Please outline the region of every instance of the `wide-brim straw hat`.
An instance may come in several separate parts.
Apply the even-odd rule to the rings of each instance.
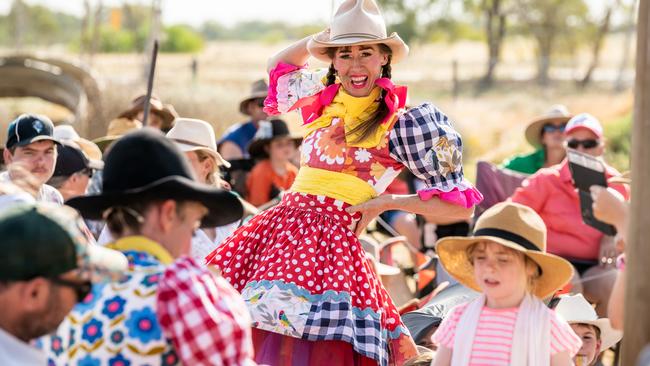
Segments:
[[[202,203],[209,211],[202,221],[203,227],[215,227],[229,224],[241,219],[243,215],[243,207],[238,197],[227,191],[197,182],[189,164],[175,143],[168,139],[158,130],[151,128],[144,128],[127,134],[117,141],[107,154],[102,179],[102,193],[72,198],[66,204],[76,209],[86,218],[93,220],[101,220],[108,209],[125,206],[144,197],[150,197],[163,200],[168,199],[179,201],[194,201]]]
[[[256,99],[266,98],[268,94],[268,85],[264,79],[261,79],[254,82],[251,86],[251,90],[248,96],[241,101],[239,107],[240,113],[246,115],[250,115],[248,112],[248,103]]]
[[[541,136],[544,125],[548,123],[567,123],[573,116],[564,105],[553,105],[546,114],[539,117],[530,122],[526,128],[525,133],[526,140],[534,147],[541,147],[542,145]]]
[[[120,138],[127,133],[137,129],[141,129],[143,127],[141,122],[135,119],[127,118],[117,118],[110,122],[105,136],[95,139],[92,142],[98,146],[102,152],[105,152],[106,150],[112,143]]]
[[[546,252],[546,244],[547,230],[543,220],[536,212],[527,206],[510,202],[502,202],[485,211],[477,222],[472,236],[466,237],[447,237],[439,240],[436,244],[436,251],[444,268],[456,279],[462,284],[474,290],[481,291],[480,287],[475,280],[473,267],[469,259],[467,250],[471,245],[483,241],[491,241],[520,252],[532,259],[540,268],[541,272],[535,283],[533,294],[541,299],[547,298],[568,283],[573,275],[573,267],[569,262],[557,256]]]
[[[98,145],[91,141],[81,137],[71,125],[60,125],[54,127],[54,137],[62,141],[67,141],[75,143],[82,151],[88,160],[98,169],[102,169],[104,164],[102,160],[102,152]]]
[[[576,295],[567,295],[561,296],[559,301],[555,308],[556,313],[560,315],[570,324],[585,324],[592,325],[598,328],[600,332],[600,338],[602,343],[601,348],[601,352],[613,346],[622,339],[623,333],[613,328],[608,318],[598,318],[597,314],[595,310],[588,301],[580,294]]]
[[[329,33],[322,33],[310,39],[307,46],[308,51],[313,57],[326,62],[331,62],[331,59],[327,53],[327,49],[334,47],[354,46],[374,44],[384,44],[392,50],[392,63],[396,63],[404,59],[409,54],[409,48],[397,33],[387,34],[385,22],[378,6],[374,0],[347,0],[340,5],[330,22]]]
[[[230,163],[225,160],[217,151],[216,141],[214,131],[211,125],[207,122],[199,119],[181,118],[177,118],[174,123],[174,127],[166,134],[167,138],[172,139],[183,152],[202,151],[213,157],[217,166],[221,166],[230,167]]]
[[[171,104],[163,104],[161,100],[156,96],[152,95],[149,102],[150,113],[155,114],[162,119],[162,125],[171,127],[174,119],[179,116]],[[118,118],[136,119],[138,113],[143,112],[146,95],[140,95],[132,100],[130,107],[119,115]]]

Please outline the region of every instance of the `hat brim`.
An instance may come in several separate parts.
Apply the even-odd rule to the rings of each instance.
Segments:
[[[348,37],[330,41],[324,41],[316,39],[315,36],[308,41],[307,48],[310,54],[314,57],[322,61],[328,62],[328,63],[332,61],[325,51],[325,49],[335,47],[354,46],[376,44],[384,44],[390,48],[392,52],[392,57],[391,62],[394,64],[399,62],[405,58],[409,52],[409,48],[396,32],[391,34],[391,35],[385,38],[371,39],[360,37]]]
[[[227,191],[206,185],[181,176],[169,176],[142,187],[121,192],[106,192],[96,195],[91,195],[73,198],[65,203],[76,209],[86,218],[93,220],[102,220],[102,215],[108,208],[127,204],[140,197],[144,194],[150,194],[161,199],[188,200],[201,202],[209,211],[202,221],[202,227],[215,227],[230,224],[239,220],[243,217],[243,207],[237,196]]]
[[[249,102],[258,99],[266,98],[268,96],[268,92],[258,92],[252,94],[248,97],[240,102],[239,109],[240,113],[244,114],[245,115],[250,116],[250,115],[247,110],[247,106]]]
[[[123,254],[115,250],[109,249],[100,245],[88,245],[86,249],[88,257],[87,268],[80,268],[84,274],[86,274],[90,277],[89,280],[94,283],[99,283],[118,280],[124,276],[128,269],[128,260]]]
[[[573,117],[571,116],[565,116],[561,117],[545,117],[539,118],[530,123],[526,128],[525,133],[525,137],[529,144],[535,147],[542,147],[541,135],[542,131],[544,125],[548,123],[553,123],[557,122],[566,123]]]
[[[277,136],[267,139],[260,139],[254,140],[249,144],[248,149],[249,154],[252,158],[257,159],[261,159],[268,158],[268,154],[265,150],[265,146],[266,146],[274,139],[288,137],[293,141],[296,147],[299,147],[302,142],[303,138],[301,137],[290,135],[283,135]]]
[[[61,145],[61,142],[57,139],[53,137],[44,135],[40,135],[30,139],[23,140],[13,145],[13,147],[23,147],[36,142],[43,141],[51,141],[55,143],[57,145]]]
[[[89,160],[102,160],[102,154],[101,150],[96,144],[89,140],[83,138],[72,140],[74,142],[79,146]]]
[[[533,294],[539,298],[544,299],[552,295],[568,283],[572,277],[574,272],[573,267],[569,262],[553,254],[525,249],[518,244],[498,237],[490,236],[477,236],[473,237],[447,237],[439,240],[436,245],[436,251],[444,268],[457,280],[462,284],[474,290],[481,292],[482,290],[475,280],[474,271],[466,252],[468,247],[480,241],[492,241],[512,249],[522,252],[540,266],[542,272],[536,283]]]
[[[178,141],[174,141],[179,148],[182,152],[200,151],[204,151],[215,159],[217,166],[224,166],[229,169],[232,165],[227,161],[219,154],[211,149],[210,148],[187,144]]]
[[[100,137],[92,141],[92,142],[96,144],[103,153],[105,153],[108,147],[114,142],[122,137],[124,135],[108,135],[106,136]]]
[[[623,332],[617,330],[612,327],[610,322],[608,318],[600,318],[596,320],[566,320],[570,324],[585,324],[592,325],[600,329],[601,351],[603,351],[613,346],[621,340],[623,336]]]

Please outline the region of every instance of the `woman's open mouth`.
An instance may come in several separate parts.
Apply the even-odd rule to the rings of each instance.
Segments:
[[[351,76],[350,79],[353,88],[360,89],[366,87],[368,81],[368,77],[366,76]]]
[[[500,283],[499,281],[491,279],[484,279],[483,281],[485,285],[485,286],[490,287],[495,287],[499,285]]]

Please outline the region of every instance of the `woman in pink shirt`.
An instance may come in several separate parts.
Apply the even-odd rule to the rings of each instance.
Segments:
[[[437,242],[437,252],[445,269],[462,284],[482,293],[477,299],[452,309],[433,336],[433,342],[439,346],[433,366],[516,365],[541,366],[573,365],[571,359],[578,351],[582,343],[570,326],[543,303],[542,299],[550,296],[569,281],[573,272],[571,264],[559,257],[546,253],[546,228],[542,219],[531,208],[515,203],[505,202],[496,205],[486,211],[477,222],[473,236],[444,238]]]

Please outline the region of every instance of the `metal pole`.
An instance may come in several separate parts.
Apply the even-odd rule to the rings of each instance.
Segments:
[[[142,122],[143,126],[147,125],[148,118],[150,110],[150,100],[152,93],[154,77],[158,51],[158,40],[154,40],[151,60],[149,72],[148,77],[147,87],[147,91],[144,103],[143,118]]]

